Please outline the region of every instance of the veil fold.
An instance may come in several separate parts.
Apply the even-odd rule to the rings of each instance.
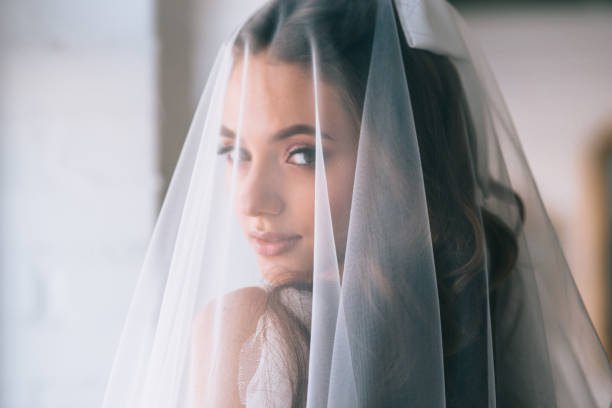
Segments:
[[[456,10],[443,0],[273,0],[263,6],[222,44],[200,100],[151,239],[110,376],[103,407],[415,407],[609,407],[612,400],[612,374],[605,353],[587,315],[527,163],[506,106],[484,58]]]

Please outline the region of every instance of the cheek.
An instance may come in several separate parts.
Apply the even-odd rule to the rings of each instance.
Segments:
[[[315,197],[314,182],[314,171],[310,174],[305,174],[295,175],[289,178],[289,180],[286,184],[285,204],[286,220],[301,231],[295,231],[305,237],[312,237],[314,228],[314,201]]]
[[[244,179],[246,178],[246,174],[238,169],[238,173],[233,178],[234,170],[232,164],[227,164],[225,176],[225,188],[229,198],[231,194],[231,208],[243,230],[246,232],[250,229],[251,225],[249,225],[249,216],[245,214],[240,204],[243,196],[243,189],[245,188]]]
[[[238,211],[237,202],[237,196],[238,188],[240,188],[240,180],[232,177],[233,171],[232,165],[226,164],[225,171],[225,188],[224,192],[231,201],[231,205],[235,212],[240,219],[240,211]]]
[[[350,162],[345,164],[336,166],[328,171],[328,189],[330,200],[330,208],[333,222],[334,234],[337,248],[339,252],[343,252],[346,245],[346,243],[351,205],[354,174],[353,167]]]

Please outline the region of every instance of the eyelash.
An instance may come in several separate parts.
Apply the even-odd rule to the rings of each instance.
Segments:
[[[304,153],[310,154],[312,158],[310,162],[298,164],[294,163],[288,163],[298,166],[306,166],[310,167],[314,166],[315,147],[306,146],[301,146],[289,151],[289,153],[286,161],[288,162],[290,158],[297,154]],[[217,155],[228,155],[228,159],[231,163],[233,161],[231,156],[228,154],[234,150],[234,145],[225,145],[218,148]]]
[[[314,147],[304,146],[300,146],[290,151],[288,156],[287,161],[292,157],[297,154],[304,153],[309,154],[311,158],[311,161],[306,163],[300,164],[294,164],[296,165],[303,166],[307,166],[311,167],[314,166],[315,160],[316,152]]]

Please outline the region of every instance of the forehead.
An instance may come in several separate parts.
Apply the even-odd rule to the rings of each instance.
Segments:
[[[245,73],[245,62],[243,58],[238,59],[234,65],[227,88],[223,118],[224,125],[236,131],[242,105],[242,126],[243,136],[250,134],[268,134],[274,131],[297,123],[315,125],[315,113],[314,82],[311,71],[297,64],[284,63],[270,60],[265,52],[249,57]],[[321,125],[332,133],[345,133],[351,122],[346,108],[334,86],[318,81],[318,107]]]

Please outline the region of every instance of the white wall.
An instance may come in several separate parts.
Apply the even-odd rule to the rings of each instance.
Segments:
[[[73,0],[22,0],[0,3],[0,195],[0,302],[0,371],[0,406],[13,408],[46,407],[78,408],[99,406],[121,326],[150,231],[157,204],[155,194],[158,183],[155,171],[155,103],[156,95],[153,15],[154,5],[151,0],[88,2]]]
[[[574,216],[579,180],[578,161],[580,151],[592,142],[602,124],[612,119],[612,6],[577,6],[561,8],[532,9],[466,10],[464,14],[487,56],[508,104],[528,159],[547,205],[559,218],[568,219]]]

